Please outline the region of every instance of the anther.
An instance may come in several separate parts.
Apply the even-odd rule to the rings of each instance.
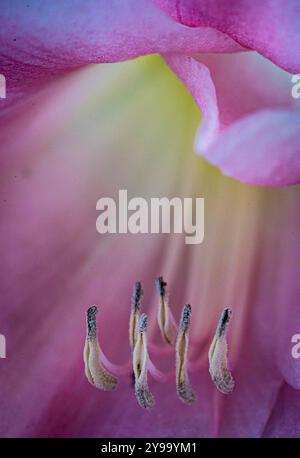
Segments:
[[[149,355],[148,357],[147,342],[146,334],[147,324],[147,316],[144,314],[142,314],[139,319],[137,327],[137,338],[133,354],[133,366],[135,378],[135,394],[138,402],[141,407],[147,409],[153,407],[155,403],[154,397],[150,391],[148,384],[147,378]]]
[[[175,341],[176,332],[176,328],[174,324],[174,319],[168,305],[167,296],[166,290],[167,284],[161,276],[156,279],[156,287],[159,295],[158,316],[157,314],[158,323],[162,336],[166,343],[173,345]]]
[[[222,314],[212,343],[210,347],[208,356],[209,358],[209,371],[212,379],[219,391],[225,394],[229,394],[233,391],[235,383],[231,373],[228,367],[227,355],[228,347],[227,349],[226,333],[230,319],[232,315],[232,311],[230,308],[226,308]]]
[[[96,314],[98,310],[96,306],[93,306],[88,309],[86,314],[87,332],[83,355],[85,366],[85,374],[91,384],[100,389],[108,391],[114,390],[118,383],[117,378],[106,370],[101,363],[101,352],[97,336]]]
[[[222,313],[221,318],[220,318],[216,333],[218,337],[220,337],[225,333],[231,317],[232,315],[232,311],[230,308],[226,308]]]
[[[141,300],[143,293],[142,287],[140,281],[137,281],[134,286],[131,300],[132,310],[132,311],[136,312],[140,311],[140,306]]]
[[[131,350],[133,351],[135,346],[136,341],[137,325],[139,319],[139,315],[141,306],[141,301],[143,294],[142,285],[141,287],[141,282],[137,281],[134,285],[133,291],[131,299],[131,311],[129,323],[129,338]]]
[[[196,399],[195,395],[190,384],[187,368],[188,362],[187,354],[188,352],[188,330],[190,322],[191,316],[191,306],[188,304],[183,307],[181,317],[176,343],[176,387],[177,393],[179,397],[184,403],[188,404],[192,404]]]
[[[162,276],[161,276],[157,278],[155,282],[156,284],[157,290],[160,296],[164,297],[166,293],[166,289],[167,283],[164,281]]]
[[[147,328],[147,323],[148,319],[146,314],[144,312],[140,317],[138,324],[138,332],[141,333],[145,332]]]
[[[188,304],[183,307],[180,323],[180,324],[179,328],[182,333],[186,333],[188,331],[189,323],[190,325],[191,311],[191,306]]]
[[[96,315],[98,312],[98,310],[96,306],[94,305],[90,307],[89,307],[87,311],[87,335],[90,340],[96,336]]]

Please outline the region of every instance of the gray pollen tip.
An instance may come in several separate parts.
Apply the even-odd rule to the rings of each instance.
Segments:
[[[180,329],[183,333],[187,332],[190,323],[191,315],[191,308],[190,304],[187,304],[183,307],[182,311],[180,323]]]
[[[217,336],[220,337],[225,333],[226,329],[231,317],[232,313],[232,312],[231,308],[225,308],[222,313],[217,330]]]
[[[143,295],[143,291],[142,289],[141,282],[140,281],[136,281],[134,286],[131,301],[133,311],[137,311],[140,309],[140,305],[141,299]]]
[[[144,313],[140,316],[138,324],[138,329],[140,333],[145,332],[147,328],[147,323],[148,319],[146,314]]]
[[[98,311],[97,306],[93,305],[94,306],[89,307],[86,313],[87,319],[87,328],[88,338],[92,338],[96,336],[96,315]]]
[[[162,276],[159,277],[155,280],[157,290],[160,295],[160,296],[164,297],[166,293],[167,282],[164,281]]]

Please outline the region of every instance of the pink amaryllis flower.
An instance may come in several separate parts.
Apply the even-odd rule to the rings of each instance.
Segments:
[[[300,365],[291,355],[291,337],[299,331],[299,188],[251,187],[226,177],[194,153],[194,149],[227,175],[249,184],[281,186],[300,182],[299,137],[299,99],[292,98],[291,74],[299,73],[299,6],[297,1],[256,4],[249,1],[224,2],[112,1],[61,2],[9,1],[1,2],[0,73],[6,77],[6,99],[0,99],[1,197],[1,249],[2,253],[0,331],[7,339],[7,358],[0,360],[1,395],[0,436],[234,436],[296,436],[300,434]],[[186,406],[176,394],[176,374],[165,382],[153,379],[149,369],[147,384],[157,403],[150,412],[143,410],[136,401],[131,375],[118,375],[119,386],[110,393],[95,389],[86,379],[82,360],[86,310],[93,304],[99,305],[98,327],[101,350],[111,364],[109,369],[124,368],[132,357],[128,336],[131,290],[137,279],[143,284],[143,313],[147,314],[147,338],[153,373],[169,374],[175,371],[175,354],[163,345],[157,322],[157,298],[153,279],[163,274],[168,283],[169,304],[178,325],[183,305],[192,304],[187,369],[195,402]],[[117,196],[118,189],[126,188],[132,196],[205,196],[205,241],[202,245],[186,246],[182,235],[132,234],[98,235],[95,229],[96,203],[99,196]],[[227,339],[230,365],[236,386],[228,397],[217,390],[209,372],[208,350],[212,364],[215,346],[211,347],[221,311],[230,305],[233,312]],[[146,321],[142,318],[139,334],[145,331]]]

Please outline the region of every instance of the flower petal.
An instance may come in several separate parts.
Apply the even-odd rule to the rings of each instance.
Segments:
[[[262,185],[279,186],[292,185],[300,182],[300,113],[289,111],[265,111],[245,118],[232,126],[225,134],[221,135],[216,146],[203,155],[209,158],[210,162],[220,167],[224,174],[235,178],[243,182],[253,185]]]
[[[291,333],[299,333],[297,326],[299,291],[299,187],[284,189],[253,188],[226,178],[192,151],[194,131],[199,122],[199,111],[184,87],[156,55],[116,65],[85,69],[55,84],[37,103],[1,129],[1,219],[1,288],[3,305],[0,309],[0,332],[7,337],[7,358],[0,361],[1,407],[0,435],[7,437],[197,437],[208,437],[213,431],[222,436],[259,436],[263,434],[284,379],[296,389],[299,378],[299,360],[291,360]],[[191,406],[184,405],[176,396],[175,384],[150,382],[157,404],[150,415],[143,415],[134,397],[131,377],[120,377],[120,386],[112,395],[95,389],[87,383],[82,370],[82,346],[85,336],[83,316],[87,304],[100,302],[102,312],[101,347],[110,360],[117,364],[127,362],[131,355],[128,339],[129,306],[133,283],[140,278],[145,292],[143,307],[149,318],[148,341],[157,344],[162,341],[156,322],[156,296],[153,281],[161,272],[167,277],[175,319],[179,318],[179,304],[192,303],[193,311],[190,333],[189,360],[198,364],[197,373],[190,376],[199,401]],[[204,196],[206,204],[205,222],[206,230],[205,243],[191,247],[184,244],[184,236],[161,234],[97,234],[95,230],[96,202],[101,195],[117,197],[116,190],[128,187],[129,196],[153,197],[153,188],[158,196]],[[228,397],[219,394],[210,379],[206,357],[219,315],[225,304],[232,304],[234,317],[228,338],[230,358],[236,383],[234,392]],[[298,434],[298,412],[290,405],[296,398],[285,397],[285,419],[289,415],[289,435]],[[166,371],[173,368],[174,359],[154,354],[150,356],[159,369]],[[272,421],[272,429],[278,437],[282,434],[280,413],[277,409]],[[197,362],[204,354],[205,364]]]
[[[214,0],[207,2],[199,0],[153,0],[158,5],[180,23],[193,27],[203,27],[208,26],[223,32],[245,47],[255,50],[286,70],[295,73],[300,73],[300,57],[299,53],[300,39],[300,5],[298,0],[291,0],[287,2],[283,0],[266,0],[262,2],[254,2],[250,0],[233,0],[229,2],[225,0]]]
[[[29,96],[34,97],[37,90],[57,76],[61,75],[67,70],[71,70],[83,65],[94,63],[116,62],[146,54],[166,52],[236,51],[243,48],[228,36],[209,27],[194,30],[175,22],[149,0],[86,0],[83,5],[81,0],[68,0],[54,4],[50,1],[39,2],[32,0],[14,2],[3,0],[1,5],[0,56],[0,73],[3,73],[7,81],[7,99],[1,101],[2,107]]]
[[[280,389],[263,434],[264,437],[283,437],[287,438],[292,437],[299,438],[300,434],[300,391],[292,388],[288,384],[283,384]]]
[[[223,173],[249,184],[281,186],[300,182],[300,152],[299,148],[300,124],[299,100],[292,99],[291,91],[292,87],[290,75],[255,54],[218,55],[199,56],[197,60],[190,57],[167,55],[166,60],[171,68],[184,82],[200,107],[203,117],[196,137],[195,150],[221,169]]]

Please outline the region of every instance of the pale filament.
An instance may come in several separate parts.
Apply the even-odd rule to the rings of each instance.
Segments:
[[[147,379],[148,365],[149,360],[147,346],[147,339],[146,335],[147,325],[147,318],[146,314],[141,314],[137,327],[137,337],[135,346],[133,354],[133,365],[135,380],[135,392],[137,400],[140,406],[147,409],[153,407],[155,403],[154,398],[149,388]]]

